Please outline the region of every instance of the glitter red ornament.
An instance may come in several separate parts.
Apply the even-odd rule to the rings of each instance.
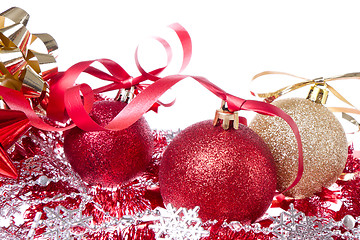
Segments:
[[[131,180],[145,170],[151,160],[153,149],[153,138],[151,130],[146,120],[142,117],[138,121],[128,128],[120,131],[102,131],[86,132],[77,127],[70,130],[65,133],[64,146],[65,155],[75,172],[77,172],[83,180],[89,184],[94,185],[99,184],[106,187],[114,186]],[[95,103],[90,115],[94,121],[103,126],[112,120],[127,104],[119,101],[101,101]]]
[[[231,128],[225,131],[221,126],[214,126],[211,120],[197,123],[187,128],[174,138],[166,150],[160,165],[159,178],[160,190],[165,204],[171,204],[176,207],[194,208],[196,206],[200,206],[199,217],[204,221],[211,219],[223,219],[240,221],[244,223],[253,222],[264,214],[268,208],[274,195],[276,186],[276,177],[275,166],[271,154],[264,141],[254,132],[245,125],[240,124],[238,129]]]

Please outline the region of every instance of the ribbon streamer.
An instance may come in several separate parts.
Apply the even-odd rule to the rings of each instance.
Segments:
[[[130,126],[145,114],[158,100],[160,96],[177,83],[187,78],[190,78],[195,80],[218,97],[227,102],[229,111],[247,110],[273,116],[278,116],[285,120],[290,126],[296,137],[299,157],[298,174],[295,180],[285,191],[293,187],[300,181],[303,171],[303,158],[302,145],[299,131],[296,124],[293,119],[279,108],[268,103],[251,100],[246,100],[227,93],[204,77],[187,75],[173,75],[162,78],[156,76],[163,71],[166,67],[147,72],[139,64],[136,50],[135,57],[136,63],[141,73],[141,76],[133,78],[118,64],[108,59],[100,59],[92,61],[87,61],[78,63],[69,68],[66,72],[58,74],[51,82],[50,100],[47,111],[52,111],[53,115],[60,118],[64,116],[66,112],[75,125],[87,131],[120,130],[124,129]],[[139,83],[147,79],[155,81],[142,91],[107,125],[103,127],[94,122],[88,114],[91,110],[94,99],[94,92],[99,92],[111,89],[128,88]],[[51,131],[63,131],[72,128],[74,125],[63,128],[58,128],[51,126],[38,117],[24,96],[19,92],[8,88],[0,87],[0,94],[11,109],[18,110],[24,112],[30,121],[31,125],[40,129]],[[179,24],[174,24],[169,26],[177,33],[183,47],[183,63],[181,69],[182,71],[189,62],[191,55],[191,40],[189,35],[185,29]],[[104,80],[113,81],[113,83],[100,89],[93,90],[90,86],[86,84],[74,85],[77,78],[83,71]],[[96,61],[100,63],[109,71],[111,75],[89,66]],[[163,44],[168,53],[169,59],[169,49]]]
[[[93,61],[82,62],[75,65],[67,71],[53,76],[56,73],[52,71],[40,72],[44,79],[40,79],[39,76],[32,81],[39,91],[37,96],[43,97],[45,91],[43,81],[37,81],[35,80],[46,80],[52,77],[50,82],[53,90],[51,95],[53,100],[48,108],[48,115],[60,116],[66,119],[64,109],[65,108],[64,101],[65,93],[73,86],[78,75],[82,72],[86,72],[100,79],[115,82],[104,87],[93,90],[88,86],[83,86],[82,89],[88,89],[88,94],[84,101],[87,106],[87,112],[89,112],[94,101],[93,94],[121,88],[128,88],[134,85],[138,87],[138,91],[143,90],[147,85],[139,84],[150,76],[154,82],[159,77],[155,77],[164,70],[170,62],[172,54],[170,46],[164,39],[156,38],[164,47],[168,57],[168,61],[166,66],[152,71],[148,73],[141,67],[137,58],[137,50],[136,53],[136,63],[142,75],[136,78],[132,78],[121,66],[111,60],[105,59],[98,60],[107,68],[112,75],[103,72],[90,66]],[[29,118],[32,126],[49,131],[64,131],[76,126],[73,124],[65,128],[59,128],[51,126],[38,117],[34,110],[34,104],[31,105],[27,98],[35,96],[18,91],[16,84],[20,83],[21,78],[14,78],[22,75],[16,71],[22,71],[20,67],[13,68],[14,64],[0,64],[0,70],[9,74],[2,75],[2,79],[7,81],[7,87],[0,85],[0,95],[5,101],[8,107],[20,110],[26,114],[21,113],[21,120],[15,120],[9,117],[14,112],[2,112],[0,128],[1,135],[0,140],[0,174],[6,177],[17,178],[16,170],[8,156],[6,150],[22,135],[30,128]],[[19,8],[11,8],[0,15],[0,27],[13,27],[12,22],[24,25],[22,27],[25,36],[30,36],[30,33],[24,27],[28,21],[29,16],[26,12]],[[183,49],[183,63],[180,71],[184,70],[190,61],[191,55],[191,40],[187,31],[180,25],[176,23],[168,26],[174,30],[180,39]],[[26,65],[24,59],[30,59],[37,54],[32,51],[27,51],[25,46],[29,38],[21,37],[19,41],[12,37],[14,42],[18,42],[21,48],[13,44],[13,48],[18,52],[22,51],[18,58],[21,65],[25,67],[25,71],[31,69],[32,65]],[[37,36],[45,43],[49,53],[53,54],[57,47],[55,41],[48,35],[42,34]],[[153,104],[152,108],[155,112],[158,106],[170,106],[174,103],[165,104],[158,101]],[[12,44],[12,42],[6,38],[0,38],[5,43]],[[24,78],[21,90],[23,90],[26,82],[30,78]],[[0,52],[0,61],[5,57],[1,58],[4,52]],[[16,60],[8,58],[13,62],[18,63]],[[39,61],[38,66],[42,65]],[[47,62],[49,65],[52,61]],[[12,72],[15,76],[11,75]]]
[[[49,34],[31,34],[26,27],[29,19],[29,14],[17,7],[13,7],[0,14],[0,79],[1,85],[13,89],[20,91],[28,98],[43,98],[37,100],[36,103],[41,103],[46,96],[46,90],[48,87],[46,81],[58,73],[57,69],[55,55],[57,49],[57,45],[54,39]],[[37,41],[44,46],[47,52],[42,52],[41,49],[32,49]]]
[[[136,65],[141,74],[139,77],[131,77],[122,67],[112,60],[106,59],[102,59],[80,62],[72,66],[65,72],[60,73],[51,80],[50,85],[50,92],[51,92],[47,111],[47,115],[52,119],[63,122],[67,120],[68,118],[65,106],[65,92],[73,87],[80,73],[85,72],[93,76],[106,81],[111,81],[112,83],[102,87],[93,90],[94,93],[98,93],[125,88],[126,89],[135,86],[140,93],[146,85],[140,84],[147,80],[156,81],[161,78],[157,76],[164,71],[168,66],[172,58],[172,51],[168,42],[160,37],[156,37],[155,40],[162,44],[167,54],[167,62],[166,66],[147,72],[143,68],[140,64],[138,58],[138,46],[135,52],[135,59]],[[190,61],[192,53],[192,45],[190,36],[184,27],[177,23],[175,23],[168,26],[170,28],[176,33],[180,41],[183,51],[182,65],[179,72],[183,71],[186,68]],[[110,75],[91,66],[93,62],[100,62],[110,73]],[[174,103],[164,104],[158,101],[153,106],[155,110],[157,105],[170,106]]]
[[[159,97],[174,85],[184,79],[191,78],[198,82],[218,97],[227,102],[229,111],[250,110],[262,114],[274,116],[279,116],[287,122],[296,136],[298,147],[299,160],[298,169],[298,174],[295,180],[285,191],[289,190],[299,182],[301,178],[303,170],[303,158],[302,145],[299,131],[296,124],[293,119],[279,108],[268,103],[251,100],[245,100],[227,93],[203,77],[186,75],[173,75],[159,79],[136,96],[107,126],[103,127],[99,125],[90,118],[88,114],[93,96],[93,90],[86,84],[82,84],[71,88],[66,91],[65,100],[66,109],[69,115],[76,125],[85,130],[90,131],[113,130],[121,130],[130,126],[134,123],[157,101]],[[20,95],[13,95],[17,91],[0,87],[0,92],[6,101],[9,97],[11,99],[8,103],[11,108],[20,110],[24,112],[30,120],[32,125],[43,130],[58,131],[66,130],[72,127],[60,128],[55,128],[42,121],[32,110],[30,105],[26,105],[26,99]],[[79,93],[80,90],[83,94],[82,99]],[[77,71],[81,71],[80,67]],[[8,92],[2,91],[6,89]]]

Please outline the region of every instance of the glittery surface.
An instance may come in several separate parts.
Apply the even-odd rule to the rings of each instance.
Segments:
[[[153,139],[151,130],[145,119],[141,118],[134,124],[128,128],[120,131],[107,131],[85,132],[78,128],[72,129],[65,133],[64,146],[64,151],[67,159],[73,168],[81,177],[86,182],[92,185],[100,184],[107,187],[123,183],[135,177],[145,169],[151,159],[153,146]],[[104,125],[114,118],[121,110],[125,105],[125,103],[114,101],[103,101],[96,102],[90,115],[97,123]]]
[[[192,208],[196,206],[200,206],[199,216],[204,220],[213,219],[222,219],[235,220],[243,222],[252,222],[264,214],[271,202],[276,188],[276,176],[274,163],[270,152],[263,140],[248,127],[241,125],[239,130],[231,129],[226,131],[220,126],[213,127],[212,121],[208,120],[190,126],[177,135],[165,151],[160,167],[159,176],[160,190],[165,204],[170,203],[176,207]]]
[[[292,117],[298,126],[302,140],[304,155],[304,173],[302,178],[299,183],[285,194],[286,195],[299,198],[312,196],[316,192],[320,191],[322,187],[327,187],[334,183],[342,172],[344,168],[347,158],[347,142],[345,133],[340,123],[333,114],[323,105],[314,103],[307,99],[295,98],[290,98],[276,101],[275,100],[274,105],[278,106]],[[249,126],[262,137],[268,145],[272,153],[276,163],[278,179],[278,189],[281,191],[286,189],[290,185],[297,175],[298,159],[298,152],[295,138],[290,128],[285,121],[277,117],[272,117],[257,114]]]

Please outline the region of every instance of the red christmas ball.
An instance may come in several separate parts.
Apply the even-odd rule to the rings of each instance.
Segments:
[[[220,126],[213,126],[212,120],[197,123],[187,128],[177,135],[169,145],[166,150],[160,165],[159,174],[160,191],[165,204],[171,204],[176,207],[194,208],[196,206],[200,207],[199,216],[203,221],[214,219],[226,219],[230,221],[236,220],[245,223],[253,222],[264,214],[272,201],[276,187],[276,171],[272,156],[264,141],[254,132],[245,125],[240,125],[238,130],[233,129],[225,130]]]
[[[99,184],[106,187],[114,186],[128,181],[137,176],[146,169],[151,159],[153,150],[153,138],[151,130],[146,120],[143,117],[126,129],[118,131],[84,131],[77,127],[70,130],[65,133],[64,146],[65,155],[75,172],[77,172],[84,181],[91,185],[95,185]],[[127,104],[119,101],[100,101],[95,103],[90,115],[94,121],[103,126],[112,120]]]

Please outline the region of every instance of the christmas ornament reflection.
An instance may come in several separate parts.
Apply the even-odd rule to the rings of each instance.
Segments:
[[[280,108],[292,117],[297,124],[302,138],[304,154],[304,172],[301,180],[295,187],[284,193],[285,195],[298,198],[309,197],[316,192],[320,191],[322,187],[328,187],[336,181],[344,169],[347,157],[347,144],[346,135],[342,126],[333,113],[329,111],[326,107],[322,105],[326,102],[328,92],[325,85],[318,85],[312,86],[307,99],[297,98],[292,98],[275,101],[273,104]],[[297,174],[297,150],[296,141],[290,129],[284,121],[277,117],[270,117],[262,115],[257,115],[250,124],[250,128],[260,135],[268,145],[273,155],[276,165],[278,190],[283,191],[295,178]]]
[[[225,107],[217,111],[214,127],[212,120],[199,122],[187,128],[174,138],[166,150],[160,165],[159,176],[160,189],[165,204],[171,203],[175,207],[193,208],[196,206],[200,206],[199,217],[204,221],[211,219],[222,219],[235,220],[248,223],[253,222],[265,213],[273,198],[276,186],[276,174],[273,159],[269,150],[264,142],[256,133],[246,126],[236,123],[238,117],[234,113],[228,112]],[[217,123],[222,122],[222,127]]]

